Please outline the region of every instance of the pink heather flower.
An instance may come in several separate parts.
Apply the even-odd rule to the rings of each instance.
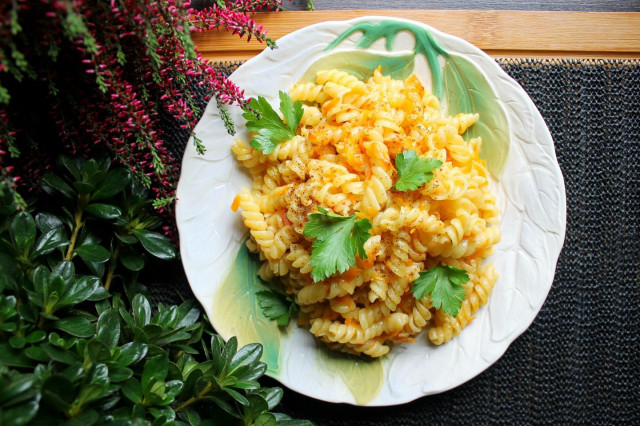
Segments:
[[[190,1],[176,0],[110,0],[101,2],[46,0],[35,2],[17,0],[20,18],[30,25],[23,25],[23,35],[47,52],[47,46],[57,46],[64,61],[48,66],[46,55],[31,63],[39,79],[50,79],[59,88],[65,88],[65,94],[44,96],[62,148],[69,154],[91,156],[107,151],[138,176],[148,176],[152,192],[159,197],[174,197],[178,176],[178,162],[165,147],[161,118],[172,117],[178,126],[188,130],[193,130],[202,110],[197,112],[191,87],[196,85],[208,92],[205,101],[213,95],[220,103],[245,105],[247,101],[242,90],[203,60],[190,44],[186,30],[224,30],[273,45],[265,30],[245,13],[281,10],[281,0],[231,0],[223,7],[216,5],[203,11],[192,11]],[[21,157],[29,160],[16,161],[10,157],[9,137],[20,140],[23,136],[12,129],[4,133],[0,130],[0,173],[22,176],[21,186],[34,185],[53,162],[45,152],[23,152]],[[62,28],[71,10],[81,20],[83,30],[71,34]],[[171,216],[171,205],[163,210],[167,235],[176,235]],[[0,16],[0,39],[9,40],[13,37],[4,16]],[[0,127],[11,119],[0,104]],[[1,71],[5,69],[4,61],[11,58],[1,58]],[[64,73],[60,71],[60,63],[65,63]],[[76,99],[72,105],[67,99]]]
[[[232,10],[239,11],[249,12],[266,11],[278,11],[282,9],[282,0],[232,0],[227,3],[227,8]]]
[[[200,32],[223,28],[242,37],[246,35],[248,41],[253,37],[271,47],[275,46],[275,42],[266,36],[266,31],[251,18],[243,13],[233,9],[222,8],[217,6],[213,6],[210,8],[195,12],[191,16],[191,21],[196,30]]]

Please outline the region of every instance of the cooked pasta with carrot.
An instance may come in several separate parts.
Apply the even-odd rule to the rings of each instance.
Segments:
[[[472,321],[476,312],[487,302],[497,277],[494,267],[483,262],[500,238],[499,215],[495,196],[490,191],[486,163],[479,157],[482,141],[478,138],[464,139],[463,135],[479,118],[478,114],[460,114],[448,118],[441,113],[439,98],[427,91],[415,75],[397,81],[377,70],[366,82],[338,69],[318,72],[315,83],[301,82],[290,88],[291,99],[302,101],[303,111],[295,136],[278,144],[269,155],[238,139],[232,151],[251,176],[253,184],[236,196],[233,209],[239,208],[250,237],[247,247],[259,253],[261,261],[260,276],[265,280],[278,279],[300,308],[297,321],[332,349],[377,357],[385,355],[393,344],[414,342],[421,331],[435,345],[446,343]],[[368,221],[370,229],[362,251],[350,268],[321,279],[312,276],[314,240],[304,232],[311,214],[320,212]],[[440,264],[463,270],[467,275],[457,313],[448,312],[428,293],[417,299],[412,288],[423,273]],[[404,191],[399,184],[399,161],[409,157],[410,152],[414,159],[430,159],[436,165],[425,182]]]

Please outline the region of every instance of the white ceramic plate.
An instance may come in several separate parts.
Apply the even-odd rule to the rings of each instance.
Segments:
[[[456,338],[439,348],[429,344],[423,335],[415,344],[396,345],[382,360],[365,361],[329,352],[304,329],[292,323],[285,331],[263,317],[253,294],[262,287],[256,276],[257,264],[243,249],[247,234],[239,213],[232,213],[230,206],[236,194],[252,183],[231,154],[232,137],[227,134],[214,102],[209,104],[195,131],[206,147],[206,155],[198,155],[190,141],[186,148],[178,190],[177,218],[180,234],[182,260],[192,289],[218,332],[225,340],[236,334],[241,345],[257,341],[264,345],[264,360],[268,365],[268,374],[293,390],[321,400],[371,406],[399,404],[458,386],[485,370],[505,352],[511,342],[528,328],[540,309],[552,284],[556,264],[564,239],[566,220],[566,202],[563,178],[556,159],[552,138],[538,110],[522,88],[502,71],[495,61],[469,43],[417,22],[381,17],[367,17],[349,21],[323,23],[307,27],[280,39],[276,50],[267,50],[241,66],[230,78],[250,96],[262,95],[277,105],[277,90],[286,90],[303,77],[311,66],[343,65],[352,68],[377,56],[398,73],[398,64],[414,64],[413,70],[424,83],[443,96],[443,105],[454,111],[457,95],[466,96],[468,106],[476,109],[485,121],[479,128],[490,153],[489,166],[501,178],[491,183],[498,197],[502,218],[502,237],[491,259],[500,275],[489,303],[478,312],[475,320]],[[234,107],[231,112],[237,127],[237,137],[248,138],[240,110]],[[485,140],[488,134],[502,141],[492,145]]]

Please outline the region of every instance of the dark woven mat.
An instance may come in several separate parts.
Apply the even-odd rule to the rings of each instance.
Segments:
[[[567,190],[567,232],[552,288],[541,311],[530,328],[511,345],[503,357],[478,377],[455,389],[396,407],[363,408],[319,402],[287,390],[280,410],[299,418],[308,418],[322,425],[370,425],[475,424],[497,423],[518,424],[640,424],[640,60],[556,60],[500,59],[499,63],[505,71],[520,83],[538,107],[551,131]],[[180,263],[156,270],[148,279],[152,295],[157,301],[174,302],[191,294]],[[180,156],[187,137],[177,129],[166,129],[176,155]],[[226,71],[232,71],[239,64],[227,64]],[[266,378],[264,385],[278,385],[273,380]]]

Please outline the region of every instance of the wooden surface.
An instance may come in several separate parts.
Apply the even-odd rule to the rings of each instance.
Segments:
[[[295,11],[256,14],[256,20],[268,30],[268,35],[275,40],[293,31],[315,23],[334,20],[345,20],[368,15],[378,15],[411,19],[422,22],[442,31],[464,39],[495,57],[557,57],[606,58],[640,58],[640,12],[581,12],[466,10],[355,10],[325,11],[317,10],[313,12]],[[193,33],[193,39],[204,58],[216,61],[232,61],[249,59],[263,50],[266,46],[253,40],[248,43],[228,33],[212,31],[204,33]]]
[[[640,12],[640,0],[544,0],[529,1],[517,0],[374,0],[315,0],[316,10],[356,10],[365,9],[369,10],[392,9],[456,9],[479,10],[527,10],[568,11],[617,12]],[[307,0],[282,0],[283,7],[287,10],[306,10]],[[211,6],[216,0],[192,0],[191,5],[196,8]]]
[[[506,0],[315,0],[316,10],[330,10],[334,9],[349,10],[365,9],[369,10],[384,9],[448,9],[487,10],[530,10],[579,11],[640,12],[640,0]],[[283,0],[283,6],[288,10],[306,10],[307,0]]]

